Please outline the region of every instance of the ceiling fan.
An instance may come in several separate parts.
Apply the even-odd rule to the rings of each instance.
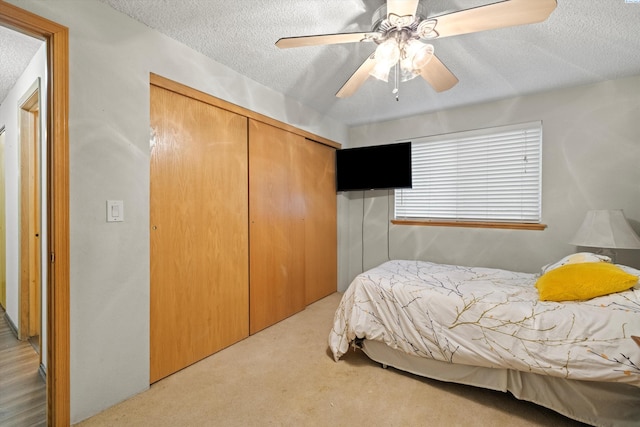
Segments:
[[[352,75],[337,93],[337,97],[343,98],[352,96],[370,75],[380,80],[387,81],[392,70],[395,83],[393,92],[397,96],[399,82],[404,82],[420,75],[438,92],[448,90],[457,84],[458,78],[435,56],[433,45],[427,42],[434,39],[494,29],[540,22],[545,21],[557,5],[556,0],[507,0],[437,16],[427,17],[425,7],[417,0],[387,0],[386,4],[377,9],[372,18],[372,30],[368,32],[344,33],[281,38],[275,43],[278,48],[286,48],[359,42],[373,42],[377,44],[377,48]]]

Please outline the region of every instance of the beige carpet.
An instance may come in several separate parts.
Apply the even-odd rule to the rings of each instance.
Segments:
[[[383,369],[360,352],[350,352],[337,363],[331,358],[327,344],[327,338],[341,294],[336,293],[310,306],[305,310],[153,385],[150,389],[79,424],[83,427],[102,426],[406,426],[576,426],[582,425],[544,408],[514,398],[508,394],[421,378],[391,369]]]

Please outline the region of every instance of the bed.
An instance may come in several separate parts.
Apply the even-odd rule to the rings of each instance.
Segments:
[[[630,267],[610,264],[609,259],[594,255],[585,259],[583,254],[574,254],[542,269],[538,275],[490,268],[469,267],[412,260],[391,260],[357,276],[346,290],[336,311],[329,337],[329,346],[336,361],[353,346],[360,348],[374,361],[425,377],[509,392],[517,398],[544,406],[573,419],[596,426],[640,426],[640,346],[632,337],[640,336],[640,271]],[[553,301],[543,300],[543,278],[557,277],[562,271],[562,290],[568,289],[566,271],[606,264],[626,275],[625,289],[587,299]],[[580,278],[596,278],[596,274],[580,272]]]

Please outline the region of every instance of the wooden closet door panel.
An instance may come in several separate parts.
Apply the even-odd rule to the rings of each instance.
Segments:
[[[154,382],[248,336],[248,187],[247,118],[155,86],[151,86],[151,126],[152,130],[150,176],[150,256],[151,260],[150,319],[150,381]]]
[[[250,254],[250,333],[252,334],[304,309],[305,305],[304,280],[304,205],[301,169],[294,167],[298,156],[297,151],[304,142],[304,138],[281,129],[250,119],[249,136]]]
[[[305,202],[305,281],[306,305],[310,304],[337,291],[337,200],[335,182],[335,149],[306,139],[301,152],[302,157],[297,163],[304,168]]]

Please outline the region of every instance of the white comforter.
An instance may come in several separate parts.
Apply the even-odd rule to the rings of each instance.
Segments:
[[[413,355],[454,363],[496,368],[505,368],[579,380],[624,382],[640,387],[640,348],[629,336],[640,335],[640,284],[627,291],[578,302],[540,302],[535,285],[537,275],[496,269],[446,265],[420,261],[395,260],[387,262],[356,277],[345,293],[336,312],[328,343],[337,362],[356,338],[381,341],[391,347]],[[626,271],[640,276],[640,271],[625,266]]]

